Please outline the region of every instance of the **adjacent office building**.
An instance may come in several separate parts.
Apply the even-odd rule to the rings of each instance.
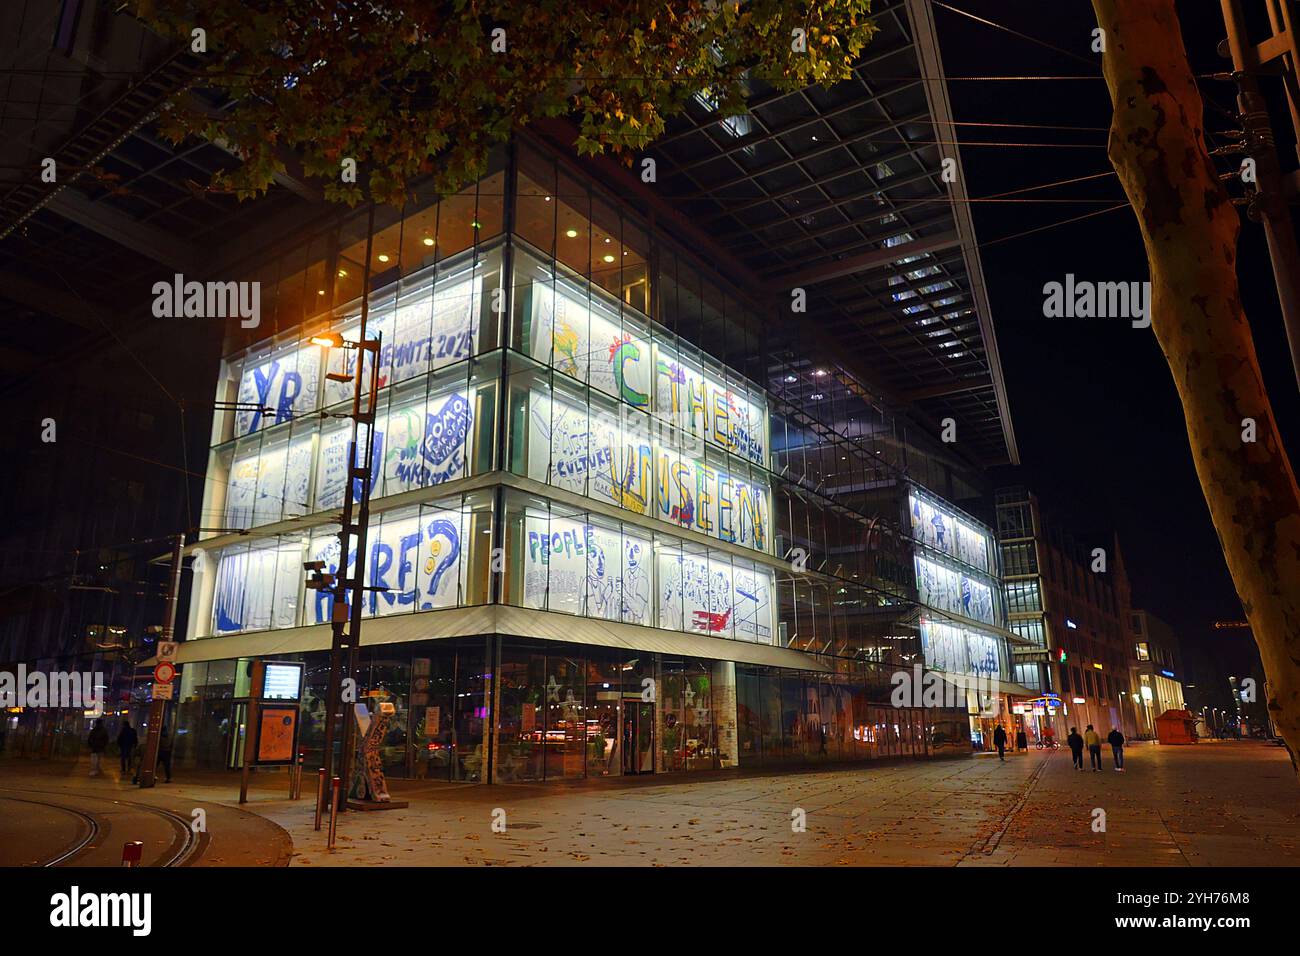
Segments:
[[[1182,684],[1183,671],[1177,638],[1168,624],[1147,611],[1135,609],[1130,612],[1130,637],[1133,648],[1130,695],[1135,712],[1137,736],[1151,738],[1156,736],[1155,719],[1168,710],[1184,710],[1185,704]]]
[[[996,492],[997,523],[1004,570],[1010,629],[1025,641],[1013,647],[1015,681],[1035,691],[1032,699],[1021,703],[1017,717],[1033,740],[1049,729],[1062,741],[1072,725],[1082,730],[1090,722],[1104,734],[1115,726],[1131,737],[1137,730],[1129,673],[1130,590],[1117,540],[1082,540],[1046,518],[1036,496],[1023,487],[1005,487]]]

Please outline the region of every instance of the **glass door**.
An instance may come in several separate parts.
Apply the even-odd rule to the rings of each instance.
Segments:
[[[624,774],[652,773],[654,769],[654,745],[655,703],[642,701],[639,695],[630,695],[625,700],[622,744]]]

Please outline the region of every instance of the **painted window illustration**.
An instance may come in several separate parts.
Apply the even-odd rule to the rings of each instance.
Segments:
[[[245,360],[240,376],[238,401],[243,407],[235,413],[235,437],[252,434],[261,429],[289,421],[317,408],[322,348],[308,345],[294,349],[283,349],[271,355],[264,354]]]

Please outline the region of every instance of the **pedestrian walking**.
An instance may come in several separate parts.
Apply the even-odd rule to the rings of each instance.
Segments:
[[[1101,738],[1090,723],[1086,728],[1084,736],[1084,741],[1089,753],[1091,768],[1094,772],[1101,772],[1102,768],[1101,747]]]
[[[90,776],[102,776],[102,756],[108,745],[108,734],[103,725],[103,719],[93,721],[87,740],[90,753],[90,761],[91,767]]]
[[[999,724],[993,733],[993,741],[998,753],[999,760],[1004,762],[1004,756],[1007,739],[1007,735],[1005,729]]]
[[[1083,759],[1084,738],[1080,736],[1076,727],[1071,727],[1069,735],[1067,737],[1067,743],[1071,751],[1074,769],[1079,770],[1084,770]]]
[[[1026,732],[1022,727],[1016,734],[1016,748],[1018,752],[1022,751],[1027,753],[1028,747],[1028,740]]]
[[[1115,772],[1124,772],[1124,751],[1125,739],[1122,733],[1117,728],[1113,728],[1108,737],[1108,741],[1112,748],[1112,750]]]
[[[120,763],[120,770],[123,778],[132,765],[132,760],[138,741],[138,735],[130,723],[129,718],[124,718],[122,726],[117,737],[117,744],[119,749]]]

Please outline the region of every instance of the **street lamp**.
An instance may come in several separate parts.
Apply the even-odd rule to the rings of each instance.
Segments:
[[[314,335],[309,339],[312,344],[326,348],[338,348],[343,347],[347,344],[339,333],[333,332],[325,332]]]

